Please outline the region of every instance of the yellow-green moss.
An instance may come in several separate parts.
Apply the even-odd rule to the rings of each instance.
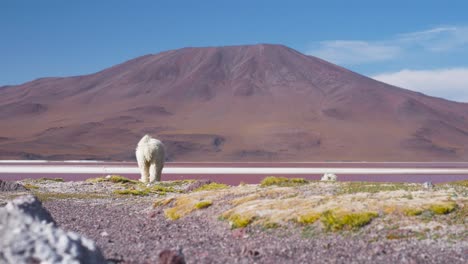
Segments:
[[[23,185],[26,189],[31,190],[35,189],[39,189],[39,186],[34,185],[29,183],[27,183]]]
[[[132,195],[136,195],[145,196],[151,194],[155,194],[164,195],[168,192],[179,192],[172,187],[167,187],[156,185],[153,186],[141,188],[139,185],[140,189],[135,189],[139,187],[132,187],[128,189],[120,190],[116,190],[112,193],[116,194],[123,195],[128,195],[128,194]]]
[[[48,193],[40,192],[35,192],[34,194],[39,200],[43,202],[51,200],[64,199],[95,199],[108,198],[109,196],[93,193],[62,193],[46,192]]]
[[[40,178],[34,181],[40,182],[43,181],[49,181],[60,182],[64,182],[64,179],[62,178],[52,178],[42,177],[44,178]]]
[[[138,181],[129,179],[125,177],[118,175],[111,175],[108,179],[108,181],[115,183],[132,183],[136,184],[141,182]]]
[[[166,217],[172,220],[176,220],[189,214],[195,210],[196,210],[201,208],[197,208],[197,204],[203,202],[198,199],[199,198],[195,198],[184,196],[180,196],[182,197],[177,198],[175,202],[173,207],[165,210],[165,213]]]
[[[190,180],[191,179],[187,180],[182,180],[168,181],[164,181],[158,182],[158,184],[159,186],[170,187],[180,186],[185,184],[189,184],[195,182],[195,180]]]
[[[270,176],[263,179],[260,184],[261,187],[274,186],[272,185],[286,187],[292,186],[296,186],[306,184],[310,182],[302,178],[291,178],[291,179],[284,177],[278,177]]]
[[[388,183],[366,182],[350,182],[342,184],[338,194],[351,194],[363,192],[368,193],[375,193],[387,191],[394,191],[399,190],[414,191],[422,189],[417,185],[405,183]]]
[[[178,191],[172,187],[167,187],[159,185],[155,185],[147,188],[150,192],[157,192],[155,193],[164,192],[162,193],[171,192],[180,192]]]
[[[176,198],[172,197],[170,198],[164,199],[160,199],[156,201],[155,202],[153,205],[154,208],[161,206],[164,206],[168,204],[174,200]]]
[[[267,221],[265,222],[264,222],[262,226],[264,227],[262,228],[269,229],[273,229],[281,227],[279,226],[281,225],[275,222]]]
[[[309,181],[303,178],[290,178],[289,181],[291,183],[300,185],[298,184],[305,184],[309,183]]]
[[[378,214],[374,212],[349,213],[336,213],[329,211],[325,211],[321,217],[321,221],[327,231],[350,230],[356,230],[370,223],[374,218],[378,216]]]
[[[284,177],[277,177],[271,176],[263,179],[260,184],[263,187],[275,185],[280,185],[288,182],[288,178]]]
[[[429,207],[429,211],[433,212],[435,214],[440,215],[447,214],[452,212],[457,208],[457,204],[454,202],[449,202],[451,203],[438,204],[434,204]]]
[[[181,218],[182,215],[179,213],[176,207],[175,207],[164,210],[164,213],[167,218],[171,220],[176,220],[180,218]]]
[[[108,176],[104,177],[92,178],[85,180],[88,182],[95,182],[93,183],[100,182],[105,182],[120,183],[125,183],[138,184],[142,183],[136,180],[132,180],[122,176],[118,175],[110,175],[110,177]]]
[[[206,208],[212,205],[212,201],[203,201],[196,203],[195,206],[196,209],[201,209]]]
[[[423,210],[416,208],[407,208],[403,210],[403,213],[407,216],[414,216],[421,215],[423,211]]]
[[[145,196],[149,194],[149,190],[147,189],[140,190],[134,189],[126,189],[122,190],[114,190],[113,192],[114,194],[125,195],[143,196]]]
[[[224,189],[229,188],[229,186],[225,184],[223,184],[212,182],[214,183],[207,184],[200,187],[194,190],[194,192],[202,191],[213,190]]]
[[[320,218],[320,214],[314,213],[306,213],[308,214],[299,215],[296,219],[297,223],[299,223],[305,225],[314,223],[316,221]]]
[[[249,224],[253,222],[254,218],[254,217],[249,216],[245,216],[238,214],[232,214],[228,219],[231,225],[231,228],[240,228],[248,226]]]

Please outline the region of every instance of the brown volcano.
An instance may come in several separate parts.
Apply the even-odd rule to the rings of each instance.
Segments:
[[[17,86],[0,88],[0,159],[95,159],[134,160],[134,148],[140,137],[146,132],[160,139],[168,146],[169,160],[184,161],[288,161],[343,160],[391,161],[467,160],[468,155],[468,105],[431,97],[385,84],[280,45],[253,45],[207,48],[187,48],[143,56],[90,75],[62,78],[43,78]]]

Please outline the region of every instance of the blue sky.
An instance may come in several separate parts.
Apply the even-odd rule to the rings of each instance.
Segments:
[[[317,56],[343,66],[359,73],[400,86],[437,96],[459,101],[468,101],[468,5],[468,1],[345,1],[330,0],[326,1],[221,1],[123,1],[115,0],[103,1],[1,0],[0,5],[0,85],[19,84],[39,77],[80,75],[94,72],[138,56],[189,46],[211,46],[268,43],[284,44],[306,54]]]

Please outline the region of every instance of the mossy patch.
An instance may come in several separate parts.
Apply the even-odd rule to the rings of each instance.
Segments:
[[[34,194],[40,201],[44,202],[52,200],[67,199],[78,199],[82,200],[91,199],[99,199],[108,198],[110,197],[105,195],[94,193],[60,193],[50,192],[46,193],[42,192],[35,192]]]
[[[168,187],[160,185],[154,185],[146,188],[151,192],[159,193],[164,192],[162,193],[172,192],[170,193],[181,192],[175,189],[175,188],[170,186]]]
[[[252,223],[255,218],[252,216],[242,215],[238,214],[235,214],[231,215],[227,218],[230,224],[231,228],[235,229],[236,228],[242,228],[247,226]]]
[[[310,182],[305,179],[301,178],[294,178],[278,177],[270,176],[263,179],[260,184],[261,187],[275,186],[288,187],[303,185],[308,183]]]
[[[166,217],[171,220],[176,220],[187,215],[196,210],[208,207],[212,204],[212,202],[208,200],[201,200],[197,198],[194,198],[186,196],[183,196],[176,199],[173,207],[169,208],[164,211]]]
[[[414,216],[421,215],[423,212],[423,210],[418,208],[407,208],[403,210],[403,213],[407,216]]]
[[[110,175],[105,177],[91,178],[86,180],[87,182],[91,182],[95,183],[100,182],[106,182],[119,183],[126,184],[124,183],[136,184],[140,184],[142,183],[136,180],[132,180],[122,176],[118,175]]]
[[[308,213],[300,215],[296,218],[296,221],[297,223],[305,225],[312,224],[317,221],[320,217],[320,214],[313,212],[312,213]]]
[[[113,194],[126,195],[145,196],[151,194],[165,195],[165,194],[169,192],[172,193],[180,192],[172,187],[166,187],[158,185],[151,185],[153,186],[145,187],[137,187],[139,186],[134,187],[134,186],[130,188],[121,190],[116,190],[112,193],[115,193]]]
[[[265,229],[275,229],[280,227],[280,224],[275,222],[267,221],[263,223],[262,226]]]
[[[339,194],[353,194],[362,192],[367,193],[373,193],[393,191],[401,190],[412,191],[417,191],[423,188],[415,184],[401,183],[387,183],[365,182],[349,182],[347,183],[343,183],[340,189]],[[407,198],[409,197],[404,197]]]
[[[375,218],[379,215],[374,212],[347,213],[340,213],[329,211],[324,211],[320,219],[324,226],[327,231],[352,230],[357,230],[362,227],[368,224]]]
[[[189,179],[188,180],[184,180],[166,181],[162,181],[157,183],[157,185],[165,187],[176,187],[181,186],[195,182],[197,180],[193,180]]]
[[[30,190],[39,189],[39,186],[28,183],[27,183],[23,185],[26,189]]]
[[[177,196],[172,204],[172,207],[165,210],[165,215],[168,219],[175,220],[185,216],[196,210],[207,207],[215,201],[220,201],[220,198],[223,197],[229,193],[229,191],[223,191],[228,185],[217,185],[207,188],[210,189],[214,187],[214,190],[208,190],[188,193]]]
[[[49,181],[58,182],[64,182],[64,179],[62,178],[54,178],[42,177],[44,178],[40,178],[34,181],[39,182]]]
[[[452,212],[456,209],[457,209],[457,204],[454,202],[450,202],[448,203],[434,204],[430,206],[428,210],[432,212],[437,215],[443,215],[448,214]]]
[[[182,215],[178,210],[178,209],[174,207],[165,210],[164,213],[167,218],[171,220],[177,220],[181,218],[182,216]]]
[[[195,204],[195,206],[196,209],[203,209],[208,207],[212,205],[214,203],[211,201],[201,201]]]
[[[153,207],[155,208],[161,206],[165,206],[172,202],[176,198],[172,197],[170,198],[160,199],[154,202]]]
[[[204,191],[213,190],[226,189],[231,187],[225,184],[218,183],[212,182],[213,183],[206,184],[194,190],[194,192]]]
[[[139,190],[137,189],[126,189],[122,190],[114,190],[113,192],[114,194],[123,195],[127,195],[142,196],[146,196],[150,193],[148,189]]]

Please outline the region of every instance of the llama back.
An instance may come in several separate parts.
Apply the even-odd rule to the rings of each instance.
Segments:
[[[143,158],[143,160],[147,161],[151,161],[154,157],[152,156],[162,156],[164,159],[164,146],[162,142],[149,136],[150,135],[145,135],[139,142],[137,146],[136,153],[137,157],[139,157]]]

